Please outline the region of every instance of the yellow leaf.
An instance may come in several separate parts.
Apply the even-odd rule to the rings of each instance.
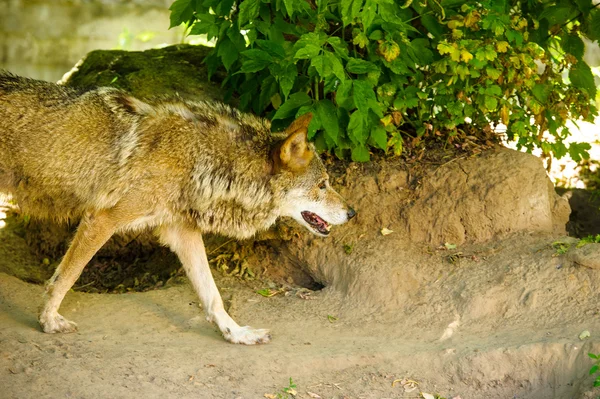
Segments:
[[[506,53],[509,47],[509,46],[508,42],[504,41],[500,41],[496,43],[496,48],[497,52],[502,53]]]
[[[502,122],[504,125],[508,125],[509,121],[509,111],[507,106],[505,105],[504,105],[501,110],[501,118]]]
[[[462,49],[460,55],[461,53],[461,59],[466,63],[473,59],[473,55],[468,51],[464,49]]]
[[[395,231],[385,228],[385,227],[381,229],[381,234],[384,236],[388,235],[393,233]]]
[[[385,126],[388,126],[391,122],[392,124],[392,119],[393,119],[392,115],[388,115],[381,119],[380,118],[381,123]]]

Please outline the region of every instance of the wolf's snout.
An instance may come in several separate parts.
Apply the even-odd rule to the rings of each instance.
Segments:
[[[349,208],[348,212],[347,213],[348,220],[349,220],[356,216],[356,212],[353,208]]]

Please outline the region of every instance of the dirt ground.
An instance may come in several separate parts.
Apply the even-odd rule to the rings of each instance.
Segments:
[[[547,192],[547,182],[540,183],[544,194],[533,205],[549,220],[536,231],[514,231],[504,225],[504,232],[493,231],[496,222],[478,228],[486,234],[469,233],[473,226],[462,219],[450,221],[452,227],[462,222],[464,244],[411,242],[409,233],[403,230],[402,220],[415,224],[414,218],[405,218],[400,208],[421,207],[422,199],[405,195],[412,180],[406,175],[406,184],[395,184],[386,177],[399,175],[388,169],[353,177],[353,184],[337,182],[344,194],[354,199],[360,212],[355,224],[337,227],[330,238],[316,240],[306,232],[295,233],[291,242],[281,244],[278,258],[249,257],[252,270],[275,270],[292,259],[326,288],[314,292],[279,281],[280,294],[266,298],[255,292],[272,284],[260,272],[252,282],[213,271],[230,313],[240,324],[272,329],[273,341],[266,345],[250,347],[228,344],[205,318],[186,279],[177,279],[156,290],[118,294],[68,293],[60,313],[79,324],[79,332],[67,335],[42,334],[36,318],[44,287],[17,279],[18,270],[44,270],[48,268],[11,225],[0,230],[0,398],[292,398],[285,390],[293,379],[297,398],[419,398],[431,394],[446,398],[596,398],[600,391],[593,391],[588,352],[600,353],[600,271],[574,263],[557,249],[556,241],[573,248],[577,241],[555,231],[550,209],[559,201]],[[472,173],[464,182],[466,192],[483,185]],[[488,191],[496,197],[501,193],[486,180]],[[446,196],[439,186],[429,200]],[[466,196],[454,183],[451,195]],[[447,230],[439,220],[436,229],[442,236]],[[520,202],[504,212],[521,211]],[[386,227],[395,232],[384,236],[380,228]],[[489,213],[487,219],[502,218],[502,214]],[[514,191],[508,191],[506,201],[514,197]],[[410,380],[419,383],[412,392]],[[498,179],[497,184],[507,184],[507,179]]]

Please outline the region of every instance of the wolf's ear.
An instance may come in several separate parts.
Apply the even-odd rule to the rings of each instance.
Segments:
[[[307,137],[308,130],[308,126],[312,118],[312,114],[310,113],[301,116],[292,123],[285,131],[288,136],[279,147],[278,152],[279,164],[285,168],[294,171],[298,171],[306,168],[314,156],[313,151],[310,150]]]

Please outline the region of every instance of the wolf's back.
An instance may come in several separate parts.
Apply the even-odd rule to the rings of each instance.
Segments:
[[[117,135],[129,128],[127,118],[116,118],[104,99],[102,90],[86,91],[63,87],[55,84],[16,76],[6,72],[0,72],[0,191],[15,195],[21,207],[28,213],[43,217],[67,218],[79,215],[90,202],[102,200],[111,201],[104,193],[114,191],[116,187],[110,187],[110,178],[114,177],[118,166],[115,144],[119,143]]]

